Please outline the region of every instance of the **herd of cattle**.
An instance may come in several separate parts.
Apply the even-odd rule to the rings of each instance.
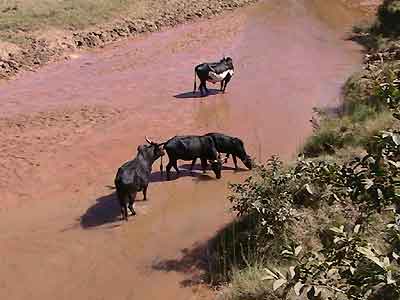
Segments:
[[[197,159],[200,158],[202,169],[205,173],[209,163],[216,177],[221,178],[222,165],[226,162],[231,154],[237,170],[237,157],[241,160],[248,169],[252,169],[252,160],[247,154],[242,140],[236,137],[232,137],[221,133],[209,133],[202,136],[176,136],[163,143],[155,143],[146,137],[147,145],[140,145],[137,149],[137,155],[134,159],[123,164],[118,170],[115,179],[115,184],[117,196],[120,204],[122,217],[126,220],[128,219],[128,207],[132,215],[136,215],[133,205],[138,192],[143,192],[144,200],[147,200],[147,191],[153,164],[156,160],[163,156],[167,153],[169,161],[166,167],[166,176],[169,181],[171,168],[175,169],[178,175],[180,172],[177,163],[178,160],[192,161],[190,169],[192,171]],[[225,91],[226,86],[232,77],[234,71],[232,59],[228,57],[223,59],[216,63],[204,63],[196,66],[195,71],[201,82],[199,88],[203,96],[203,90],[207,93],[206,81],[214,83],[221,82],[221,91]],[[225,153],[226,157],[222,160],[221,153]],[[195,91],[196,89],[196,77],[195,79]],[[162,160],[161,162],[161,174],[162,172]]]

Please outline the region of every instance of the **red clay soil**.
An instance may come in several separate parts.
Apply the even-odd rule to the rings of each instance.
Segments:
[[[149,202],[137,201],[137,217],[131,217],[127,223],[120,221],[119,210],[111,188],[116,170],[121,164],[135,155],[137,145],[143,143],[145,134],[159,142],[177,134],[191,134],[219,131],[242,137],[253,158],[263,161],[271,154],[278,154],[289,160],[312,130],[309,121],[314,106],[334,106],[338,104],[341,86],[349,75],[359,68],[361,60],[360,47],[343,38],[350,25],[363,16],[357,10],[339,9],[327,19],[318,5],[326,1],[293,1],[271,0],[212,19],[110,45],[103,49],[77,53],[71,60],[48,66],[35,73],[26,73],[16,80],[0,84],[0,196],[0,299],[185,299],[198,299],[211,296],[211,292],[201,285],[202,246],[222,226],[232,218],[226,198],[228,182],[238,182],[250,173],[246,171],[234,172],[229,162],[221,180],[216,180],[212,174],[191,176],[186,170],[180,178],[167,182],[160,175],[156,163],[149,190]],[[212,95],[202,99],[192,93],[194,64],[220,58],[223,54],[233,56],[236,73],[225,95],[213,90]],[[337,3],[331,5],[324,8],[340,8]]]

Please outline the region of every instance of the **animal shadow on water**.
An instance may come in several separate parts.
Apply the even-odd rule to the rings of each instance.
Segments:
[[[228,224],[221,228],[214,236],[207,240],[195,243],[192,247],[182,249],[176,258],[168,259],[164,259],[158,258],[154,259],[151,266],[153,270],[164,272],[178,272],[184,274],[184,278],[179,284],[184,287],[191,287],[203,284],[215,283],[224,270],[221,267],[221,242],[227,247],[232,247],[232,242],[236,250],[236,253],[240,253],[241,245],[239,237],[248,240],[248,233],[250,221],[245,218],[241,222],[233,224]],[[232,257],[228,256],[225,258],[232,263]],[[237,257],[237,262],[241,263],[240,257]],[[235,243],[233,241],[233,236],[236,236]],[[234,234],[232,228],[236,228]]]
[[[166,171],[162,172],[164,173],[162,175],[161,172],[157,171],[158,172],[153,172],[150,176],[149,182],[152,183],[162,182],[166,182],[168,181],[166,177]],[[178,176],[175,171],[176,170],[171,170],[171,181],[177,180],[179,178],[183,177],[187,177],[194,176],[194,174],[191,174],[190,171],[188,171],[180,169],[180,173]]]
[[[81,216],[80,220],[80,224],[83,229],[88,229],[97,227],[102,225],[115,223],[121,221],[121,213],[116,193],[114,192],[106,196],[103,196],[97,199],[95,204],[88,208],[86,212]]]
[[[240,167],[236,170],[234,167],[222,165],[222,171],[229,171],[244,172],[248,172],[248,170]],[[182,169],[188,170],[190,173],[190,164],[184,164],[179,167]],[[202,172],[201,166],[198,164],[196,164],[193,169],[194,172],[196,170]],[[207,174],[214,175],[213,171],[208,168],[207,170]],[[198,173],[197,171],[197,174],[198,174],[203,175],[203,177],[207,176],[206,174]],[[194,173],[192,174],[196,174],[196,173]]]
[[[196,180],[203,180],[205,181],[214,179],[216,179],[211,176],[214,174],[211,170],[208,170],[207,174],[203,174],[200,166],[199,165],[195,165],[193,169],[193,172],[190,171],[190,164],[186,164],[179,166],[180,171],[179,176],[173,168],[171,171],[171,177],[170,181],[178,180],[179,178],[186,177],[196,177]],[[150,178],[149,182],[152,183],[163,182],[167,182],[166,176],[166,172],[165,169],[162,175],[160,171],[153,172],[150,176]]]
[[[193,91],[183,93],[175,95],[174,96],[175,98],[180,99],[191,99],[204,98],[204,97],[216,95],[221,93],[222,92],[218,89],[216,89],[210,88],[208,94],[202,97],[200,92],[197,92],[193,93]]]
[[[203,283],[207,281],[208,255],[208,247],[207,242],[203,244],[196,245],[191,249],[186,248],[181,250],[180,258],[163,260],[158,258],[155,259],[152,264],[152,269],[157,271],[166,272],[177,272],[185,274],[186,279],[180,282],[181,287],[190,287],[198,285]]]

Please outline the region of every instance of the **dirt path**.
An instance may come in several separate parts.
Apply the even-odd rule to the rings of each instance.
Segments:
[[[289,159],[311,130],[309,121],[314,105],[335,105],[344,80],[360,65],[361,55],[358,46],[342,39],[344,30],[360,15],[348,9],[340,9],[338,15],[320,13],[336,4],[315,5],[326,1],[291,1],[271,0],[209,20],[111,45],[101,50],[80,53],[72,60],[48,66],[35,74],[26,74],[17,80],[0,85],[0,158],[0,299],[197,299],[208,296],[209,291],[198,284],[199,253],[194,250],[231,218],[226,199],[228,181],[240,181],[249,173],[224,170],[223,180],[215,181],[211,173],[206,176],[184,176],[170,182],[162,180],[155,165],[147,202],[137,201],[138,217],[121,224],[113,193],[109,188],[118,166],[135,154],[137,145],[144,142],[144,134],[161,141],[176,134],[203,133],[209,131],[223,131],[243,138],[250,153],[259,161],[276,152]],[[192,97],[193,67],[196,63],[219,57],[223,54],[233,56],[237,72],[225,95],[215,94],[203,99]]]

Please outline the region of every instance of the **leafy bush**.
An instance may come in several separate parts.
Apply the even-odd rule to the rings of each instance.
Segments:
[[[324,161],[316,161],[306,160],[302,157],[299,158],[296,164],[293,168],[284,168],[281,161],[276,157],[272,157],[265,166],[259,166],[253,175],[246,179],[244,183],[235,184],[231,184],[232,195],[229,198],[233,205],[233,210],[236,211],[239,217],[247,217],[251,216],[253,220],[258,220],[254,233],[259,244],[257,245],[259,249],[268,244],[268,240],[274,237],[283,236],[290,232],[290,228],[293,221],[293,213],[296,206],[304,206],[317,208],[321,201],[331,202],[336,200],[341,193],[343,188],[340,176],[340,171],[341,167],[337,164]]]
[[[385,0],[381,6],[379,7],[378,14],[379,25],[378,30],[386,34],[400,35],[400,0]]]
[[[254,174],[243,183],[230,185],[233,192],[230,199],[242,223],[238,231],[220,236],[220,241],[224,239],[237,246],[231,247],[222,246],[217,254],[217,260],[223,267],[225,280],[235,277],[235,269],[255,270],[254,265],[266,265],[274,262],[282,266],[292,263],[286,273],[275,269],[263,270],[262,281],[273,280],[272,288],[281,299],[290,299],[291,296],[300,294],[309,299],[335,299],[341,295],[347,299],[396,299],[400,296],[399,275],[397,263],[400,241],[400,234],[394,225],[386,235],[388,240],[394,249],[393,253],[382,254],[372,244],[368,243],[367,236],[361,234],[361,229],[370,227],[371,216],[381,213],[386,207],[396,207],[400,211],[400,132],[395,130],[381,132],[370,141],[365,155],[341,164],[320,160],[307,160],[302,157],[291,168],[284,168],[281,161],[276,157],[271,158],[265,166],[259,166]],[[343,226],[330,228],[331,235],[325,235],[325,240],[321,240],[323,247],[319,251],[315,250],[299,255],[302,249],[298,241],[294,241],[293,228],[298,220],[298,212],[304,206],[313,208],[316,214],[320,213],[320,205],[335,205],[339,204],[357,211],[357,218],[345,220],[348,225],[353,227],[353,231],[346,231]],[[260,282],[253,284],[255,294],[265,290],[265,285]],[[236,252],[237,259],[232,259],[232,250]],[[281,260],[277,259],[280,252]]]
[[[233,193],[228,199],[233,203],[233,208],[240,217],[245,216],[254,216],[255,219],[260,220],[259,227],[255,230],[258,237],[269,237],[282,234],[287,230],[292,214],[291,205],[293,200],[289,191],[292,187],[293,174],[285,173],[281,162],[278,157],[273,157],[268,161],[266,166],[261,166],[257,168],[253,176],[246,179],[244,183],[236,184],[231,184],[230,187]]]
[[[310,300],[336,299],[340,296],[345,296],[349,299],[373,299],[377,296],[382,300],[391,300],[398,299],[400,295],[400,275],[396,260],[380,253],[360,235],[360,225],[356,225],[351,232],[346,232],[343,226],[330,228],[333,234],[332,247],[325,248],[318,252],[310,252],[302,254],[298,251],[293,257],[295,264],[289,267],[285,275],[271,268],[269,275],[263,279],[273,280],[273,290],[280,292],[281,299],[289,299],[290,295],[303,296]]]
[[[266,260],[270,261],[282,251],[282,247],[288,243],[293,233],[295,218],[293,214],[296,207],[307,206],[317,208],[321,201],[331,202],[336,200],[340,192],[333,183],[339,180],[337,175],[340,168],[337,164],[320,161],[308,161],[300,157],[295,168],[285,168],[279,158],[273,156],[265,165],[257,167],[253,174],[242,183],[231,185],[232,194],[229,198],[233,205],[233,210],[237,212],[239,219],[221,231],[211,243],[212,253],[209,264],[210,280],[215,283],[228,280],[233,269],[240,269],[258,263],[262,264]]]

